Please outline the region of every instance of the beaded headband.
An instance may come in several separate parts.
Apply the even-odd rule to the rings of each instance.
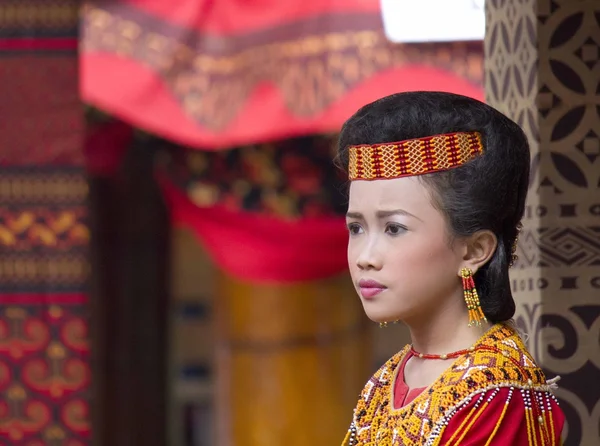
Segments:
[[[483,147],[481,134],[474,132],[459,132],[432,136],[391,143],[385,143],[370,145],[358,145],[349,147],[349,162],[348,171],[350,180],[366,180],[389,179],[419,175],[448,170],[462,165],[483,153]]]

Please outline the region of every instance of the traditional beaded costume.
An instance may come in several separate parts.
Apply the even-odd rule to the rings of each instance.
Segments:
[[[410,351],[409,345],[383,365],[369,381],[362,392],[354,413],[352,424],[342,446],[362,445],[366,446],[434,445],[454,446],[479,445],[544,446],[559,445],[564,417],[551,390],[554,384],[547,381],[544,374],[528,353],[521,339],[514,329],[504,324],[496,324],[472,348],[459,358],[428,388],[409,404],[399,408],[393,407],[395,382],[403,377],[398,375],[399,366]]]

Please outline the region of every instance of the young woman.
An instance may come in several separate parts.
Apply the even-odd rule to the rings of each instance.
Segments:
[[[349,235],[348,258],[351,276],[369,319],[384,325],[399,320],[409,327],[412,342],[381,367],[366,384],[358,402],[344,445],[394,446],[399,445],[478,445],[545,446],[559,444],[565,418],[551,392],[554,382],[548,382],[510,322],[516,310],[509,283],[509,274],[528,189],[530,156],[526,136],[516,124],[491,107],[470,98],[439,92],[411,92],[386,97],[362,108],[344,124],[339,140],[338,159],[348,172],[350,181],[347,220]]]

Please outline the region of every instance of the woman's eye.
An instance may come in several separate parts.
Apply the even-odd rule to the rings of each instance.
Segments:
[[[406,231],[406,229],[404,226],[397,224],[388,224],[386,227],[386,233],[390,234],[391,235],[398,235]]]
[[[348,230],[351,235],[356,235],[361,233],[362,231],[362,229],[360,225],[356,223],[351,223],[347,225]]]

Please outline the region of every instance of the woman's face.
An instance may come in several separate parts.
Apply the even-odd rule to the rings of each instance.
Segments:
[[[426,317],[429,312],[444,311],[444,307],[452,300],[460,298],[462,290],[459,274],[464,254],[464,245],[460,243],[451,243],[444,217],[432,204],[430,191],[415,176],[389,180],[353,181],[350,187],[347,223],[349,232],[348,259],[351,276],[367,315],[372,321],[381,322],[400,320],[408,322]]]

